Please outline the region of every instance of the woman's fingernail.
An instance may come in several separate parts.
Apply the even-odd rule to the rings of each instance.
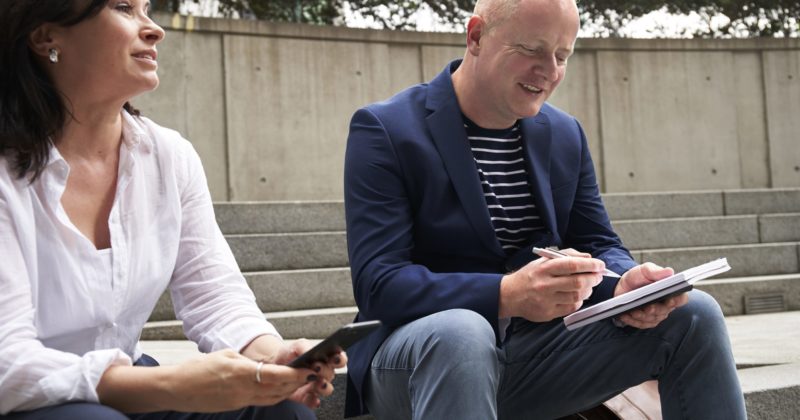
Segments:
[[[312,374],[307,376],[307,382],[313,382],[317,380],[319,376]]]

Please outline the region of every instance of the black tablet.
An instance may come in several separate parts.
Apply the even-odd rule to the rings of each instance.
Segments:
[[[340,351],[344,351],[351,345],[364,337],[381,326],[381,322],[376,320],[346,324],[331,335],[318,344],[289,363],[288,366],[293,367],[309,367],[315,362],[319,361],[324,362],[331,356]]]

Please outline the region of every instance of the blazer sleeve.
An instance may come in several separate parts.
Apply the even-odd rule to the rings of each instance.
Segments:
[[[571,208],[565,240],[566,244],[570,247],[590,253],[593,257],[603,260],[608,268],[620,275],[634,267],[636,263],[618,236],[614,231],[600,195],[593,163],[585,135],[579,124],[575,120],[580,136],[581,151],[580,170],[574,201]],[[607,276],[602,283],[596,287],[587,303],[592,304],[612,298],[618,279]]]
[[[354,294],[361,316],[367,319],[378,319],[390,326],[398,326],[433,313],[455,308],[469,309],[481,314],[496,328],[501,274],[447,272],[435,273],[413,261],[414,237],[414,216],[408,193],[406,176],[400,163],[391,136],[378,116],[366,107],[356,112],[351,121],[345,159],[344,186],[348,249],[352,274]]]

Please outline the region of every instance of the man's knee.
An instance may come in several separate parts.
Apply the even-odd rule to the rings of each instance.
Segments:
[[[717,301],[711,296],[705,292],[698,290],[692,290],[689,294],[689,300],[685,307],[685,311],[677,312],[683,316],[690,317],[694,322],[702,321],[718,323],[719,322],[724,322],[724,317],[721,309]]]
[[[699,290],[694,290],[689,293],[689,300],[686,305],[673,311],[668,319],[672,318],[672,324],[684,328],[688,328],[687,332],[695,334],[707,339],[712,339],[716,338],[723,339],[727,343],[727,331],[722,311],[716,300],[708,294]]]
[[[430,348],[445,352],[453,358],[465,357],[476,358],[490,357],[496,359],[495,333],[490,323],[481,315],[473,311],[462,309],[454,309],[441,312],[434,315],[435,319],[430,325],[427,338]]]

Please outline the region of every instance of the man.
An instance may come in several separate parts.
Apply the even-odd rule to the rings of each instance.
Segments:
[[[580,21],[573,0],[480,0],[467,26],[467,47],[463,61],[455,61],[428,84],[414,86],[383,102],[358,110],[351,121],[345,164],[345,201],[349,252],[359,320],[380,319],[387,326],[350,349],[347,416],[370,410],[378,419],[429,419],[556,418],[588,408],[648,379],[658,379],[664,418],[745,419],[744,404],[721,312],[713,298],[696,291],[569,332],[560,319],[575,310],[669,276],[673,271],[648,264],[637,266],[611,227],[600,197],[585,135],[575,119],[545,102],[565,76],[567,59],[572,54]],[[533,260],[532,246],[570,248],[571,258]],[[619,279],[601,276],[605,267],[624,275]]]

